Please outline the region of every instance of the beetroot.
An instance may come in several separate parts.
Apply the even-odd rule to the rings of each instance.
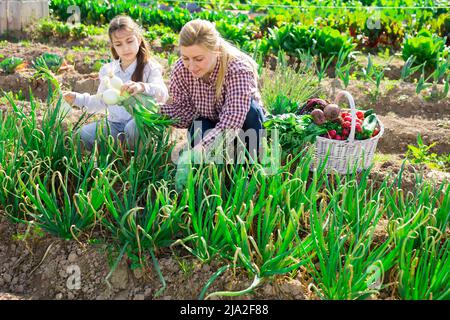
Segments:
[[[318,98],[310,98],[312,99],[308,99],[306,103],[299,109],[297,113],[301,115],[310,113],[313,109],[317,108],[323,110],[326,105],[329,104],[328,102],[322,99]]]
[[[319,109],[314,109],[311,113],[311,115],[313,119],[314,123],[318,124],[316,125],[320,125],[324,123],[325,123],[326,119],[323,111]]]
[[[338,118],[340,114],[341,110],[340,109],[336,104],[327,104],[329,105],[325,106],[324,111],[325,118],[328,120],[333,120]]]

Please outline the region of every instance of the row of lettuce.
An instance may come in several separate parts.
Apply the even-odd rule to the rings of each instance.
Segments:
[[[158,39],[163,50],[171,51],[177,43],[178,38],[177,33],[183,24],[194,18],[201,18],[214,21],[219,32],[227,39],[247,52],[266,58],[271,55],[276,55],[281,51],[292,57],[300,59],[306,53],[318,58],[338,57],[340,53],[342,59],[353,51],[360,50],[361,41],[368,41],[366,36],[361,37],[356,33],[352,32],[352,25],[348,24],[350,31],[346,33],[340,26],[331,24],[310,22],[302,23],[284,23],[280,26],[276,24],[265,25],[264,18],[250,20],[248,15],[240,14],[234,15],[228,12],[203,11],[199,13],[192,14],[185,9],[176,8],[171,12],[156,10],[135,5],[133,10],[123,12],[123,6],[108,7],[104,5],[92,4],[96,8],[103,8],[105,12],[92,10],[87,12],[91,2],[65,1],[57,0],[52,2],[52,6],[66,4],[76,3],[81,5],[81,20],[83,24],[73,26],[57,20],[47,20],[40,23],[38,31],[43,38],[65,38],[81,39],[90,35],[95,35],[107,32],[104,27],[98,27],[90,24],[94,18],[101,23],[106,23],[113,17],[124,12],[139,20],[146,29],[146,38],[151,42]],[[414,56],[414,64],[419,65],[423,64],[432,69],[437,68],[438,62],[449,59],[449,48],[446,44],[450,38],[439,36],[445,32],[434,32],[428,23],[428,28],[423,28],[417,31],[413,31],[405,36],[390,38],[391,43],[401,47],[402,56],[405,61]],[[57,18],[65,22],[68,17],[63,7],[54,8]],[[445,23],[450,31],[450,14],[439,16],[438,21],[446,17]],[[381,32],[381,38],[389,38],[388,34]]]
[[[119,14],[126,13],[134,19],[138,20],[146,27],[158,24],[170,27],[174,32],[178,32],[185,23],[195,18],[201,18],[224,23],[233,30],[241,24],[247,24],[244,33],[251,38],[263,37],[272,29],[287,24],[299,24],[321,27],[328,26],[347,34],[356,39],[360,45],[374,47],[384,43],[395,47],[399,45],[407,34],[414,34],[425,28],[442,37],[450,34],[450,17],[448,10],[435,8],[427,1],[378,1],[377,6],[387,6],[382,10],[366,6],[356,1],[346,2],[337,4],[333,1],[321,1],[320,6],[314,2],[309,2],[302,1],[301,7],[283,7],[271,6],[264,14],[248,15],[244,12],[234,13],[227,11],[201,8],[192,12],[185,8],[177,6],[169,10],[164,10],[154,4],[145,4],[132,0],[98,1],[66,0],[52,0],[50,6],[55,15],[63,21],[67,21],[76,11],[67,9],[71,6],[77,6],[80,10],[81,23],[101,25],[108,23],[113,17]],[[405,9],[398,9],[399,5]],[[170,5],[177,4],[171,1]],[[240,38],[240,33],[235,35]]]

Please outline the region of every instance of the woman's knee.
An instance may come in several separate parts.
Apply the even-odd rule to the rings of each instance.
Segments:
[[[212,130],[216,126],[215,122],[211,120],[206,118],[200,117],[193,121],[193,122],[189,128],[188,133],[188,140],[191,141],[191,146],[193,147],[198,143],[200,142],[203,137],[204,137],[208,130]]]
[[[260,105],[254,100],[252,100],[250,106],[249,110],[245,119],[243,129],[244,131],[250,129],[258,129],[256,130],[262,129],[262,125],[264,121],[264,114]]]

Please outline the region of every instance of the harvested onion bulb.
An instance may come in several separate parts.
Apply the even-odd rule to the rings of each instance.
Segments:
[[[126,98],[126,95],[122,97],[120,93],[121,88],[123,84],[123,80],[114,75],[113,69],[110,65],[107,70],[107,75],[101,78],[101,91],[104,91],[100,95],[105,104],[109,105],[113,105],[118,104],[122,100]]]
[[[105,90],[102,95],[102,98],[104,102],[108,105],[113,105],[118,103],[120,99],[120,91],[119,91],[115,89],[112,88]]]
[[[121,88],[123,84],[123,81],[118,77],[114,75],[114,71],[112,67],[110,67],[107,71],[111,87],[115,89],[120,91]]]
[[[121,88],[123,84],[123,82],[120,78],[116,76],[111,76],[109,82],[110,80],[110,83],[111,87],[115,89],[120,91]]]

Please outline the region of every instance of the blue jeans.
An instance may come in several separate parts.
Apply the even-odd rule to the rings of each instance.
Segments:
[[[261,150],[261,135],[263,132],[263,123],[266,119],[262,108],[256,101],[252,99],[251,104],[242,128],[244,136],[241,140],[245,140],[245,145],[250,155],[256,154],[257,156]],[[190,141],[192,149],[204,136],[206,131],[212,129],[216,126],[217,122],[211,120],[203,117],[199,117],[193,121],[198,123],[195,128],[200,128],[201,132],[197,131],[194,136],[194,122],[190,127],[188,131],[188,139]],[[251,131],[255,132],[256,136],[248,134]],[[235,139],[235,150],[237,146],[237,142]],[[256,137],[255,141],[249,141],[251,140],[255,140],[250,137]]]
[[[114,137],[116,143],[118,139],[123,142],[125,138],[131,149],[133,149],[137,136],[137,131],[134,119],[132,119],[126,122],[113,122],[106,120],[99,121],[90,123],[80,128],[78,132],[80,134],[80,138],[84,145],[87,150],[91,151],[94,145],[95,141],[97,137],[97,131],[100,124],[102,124],[103,130],[103,134],[106,136],[110,135]],[[107,131],[109,126],[109,132]]]

